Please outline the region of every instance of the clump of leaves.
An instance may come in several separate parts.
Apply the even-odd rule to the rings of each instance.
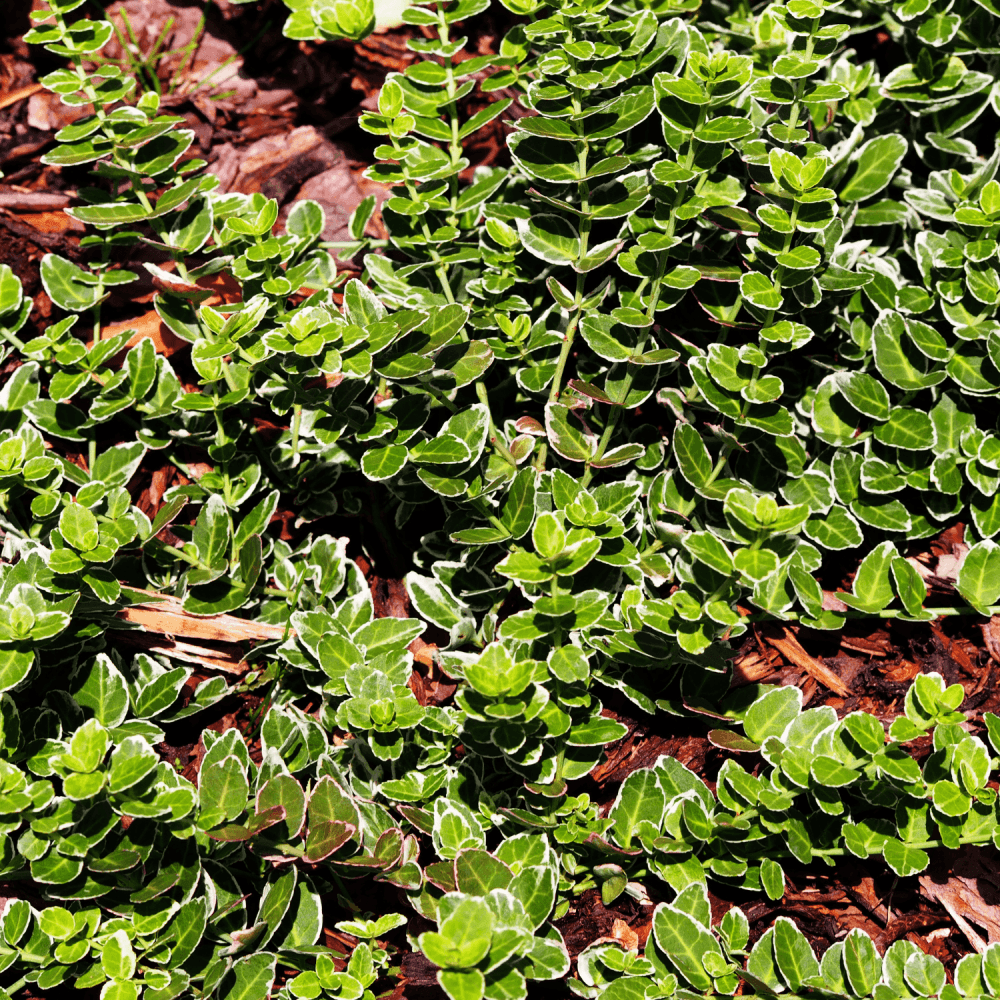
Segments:
[[[753,946],[740,909],[711,927],[707,880],[781,899],[787,859],[810,865],[877,856],[901,879],[926,869],[929,849],[1000,843],[995,789],[1000,718],[984,716],[990,744],[963,727],[962,688],[920,674],[890,728],[868,713],[804,707],[797,688],[729,688],[728,643],[759,618],[837,630],[848,619],[991,615],[1000,599],[1000,446],[993,401],[1000,390],[999,151],[984,127],[998,108],[994,39],[1000,14],[987,0],[890,7],[794,0],[754,11],[725,3],[504,0],[510,26],[495,53],[465,58],[463,28],[490,0],[421,3],[405,10],[415,62],[389,78],[359,125],[379,140],[368,178],[386,185],[387,245],[365,235],[375,198],[357,208],[340,255],[364,268],[349,280],[323,244],[321,206],[297,201],[279,232],[279,203],[260,195],[221,194],[190,151],[193,135],[99,53],[114,29],[83,16],[82,0],[50,0],[27,39],[67,62],[41,82],[87,115],[59,132],[46,164],[91,172],[72,215],[89,227],[83,264],[49,254],[40,264],[43,286],[62,316],[39,334],[28,325],[32,305],[10,268],[0,264],[0,332],[6,375],[0,402],[0,876],[34,886],[2,912],[0,970],[7,990],[100,987],[106,999],[375,997],[398,974],[405,916],[362,911],[371,889],[401,894],[425,922],[410,938],[452,1000],[524,998],[530,981],[567,978],[570,956],[555,923],[587,889],[647,902],[650,879],[662,894],[643,953],[602,939],[577,957],[573,992],[609,1000],[742,993],[911,1000],[1000,994],[994,949],[962,960],[950,985],[939,962],[900,941],[883,955],[857,930],[819,959],[784,917]],[[607,814],[578,784],[628,730],[603,707],[612,689],[643,711],[700,719],[725,757],[714,791],[670,756],[626,776]],[[234,614],[262,630],[242,679],[196,678],[188,659],[140,654],[119,641],[122,608],[166,596],[194,617]],[[194,387],[147,340],[101,336],[108,292],[137,278],[120,264],[150,247],[158,316],[189,348]],[[403,564],[413,618],[379,618],[364,576],[320,518],[367,515]],[[204,729],[195,782],[160,753],[173,726],[250,689],[264,697],[248,733]],[[963,523],[968,547],[951,604],[932,604],[910,544]],[[360,38],[373,28],[371,4],[295,3],[285,33],[300,39]],[[149,518],[129,492],[155,456],[186,472]],[[506,113],[510,167],[470,167],[466,141]],[[418,699],[413,642],[434,637],[433,674],[453,696]],[[890,32],[899,61],[885,75],[853,46],[875,27]],[[857,560],[851,589],[831,601],[816,576],[839,552]],[[348,961],[318,942],[329,923],[358,940]],[[223,273],[242,290],[238,301],[208,305],[208,280]],[[280,508],[294,513],[293,543],[268,528]],[[933,748],[920,764],[907,745],[928,734]]]

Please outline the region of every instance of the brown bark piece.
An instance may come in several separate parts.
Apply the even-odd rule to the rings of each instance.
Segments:
[[[27,123],[29,127],[43,131],[56,131],[84,117],[93,113],[93,105],[66,105],[58,94],[42,90],[31,95],[28,104]]]
[[[1000,941],[1000,878],[995,867],[981,849],[966,847],[956,852],[942,852],[933,858],[930,870],[919,878],[921,894],[944,908],[975,950],[981,953],[982,936],[976,928],[986,932],[986,945]]]
[[[772,653],[770,657],[764,657],[757,650],[752,650],[745,655],[740,655],[733,659],[733,675],[731,683],[731,687],[738,687],[761,681],[775,670],[779,662],[777,655]]]
[[[989,621],[980,626],[986,649],[991,657],[996,663],[1000,664],[1000,616],[992,616]]]
[[[805,671],[830,690],[842,697],[846,697],[851,693],[840,677],[824,664],[807,653],[790,629],[783,628],[784,637],[780,638],[768,633],[770,629],[764,632],[764,639],[776,649],[788,660]]]
[[[209,172],[217,174],[220,182],[219,190],[248,194],[258,192],[282,202],[308,179],[335,166],[344,160],[343,153],[312,126],[307,125],[294,129],[290,133],[266,137],[238,150],[233,146],[225,146],[220,151],[218,160],[209,167]]]
[[[346,241],[350,239],[348,224],[350,215],[358,206],[365,196],[361,190],[345,155],[337,149],[338,163],[306,180],[295,196],[294,202],[307,199],[316,201],[323,207],[326,218],[322,239],[329,241]],[[383,188],[377,200],[380,204],[384,200],[387,190]],[[378,235],[373,232],[369,235]]]
[[[9,186],[0,186],[0,207],[18,212],[28,213],[52,211],[68,207],[71,199],[66,193],[58,192],[29,191],[27,189]]]
[[[163,324],[155,310],[150,310],[141,316],[131,320],[110,324],[102,328],[102,339],[108,339],[128,329],[135,330],[134,334],[126,344],[126,349],[134,346],[144,339],[152,340],[157,353],[168,357],[191,345],[176,336]]]
[[[0,96],[0,109],[5,108],[33,95],[44,89],[41,83],[33,83],[16,89]]]
[[[166,595],[156,595],[149,593],[152,602],[132,605],[119,611],[117,617],[124,621],[131,622],[148,631],[163,635],[219,642],[264,641],[280,639],[295,632],[282,626],[242,619],[226,614],[203,617],[192,615],[183,610],[181,601]]]
[[[571,902],[568,914],[554,922],[562,934],[567,948],[573,960],[589,945],[600,940],[622,940],[614,934],[616,926],[620,921],[631,929],[643,947],[649,933],[651,922],[651,908],[642,906],[626,894],[621,895],[608,907],[604,906],[598,890],[590,888]]]
[[[938,885],[929,876],[919,876],[919,882],[924,894],[944,907],[976,952],[983,955],[988,944],[1000,938],[1000,909],[984,902],[970,879],[951,878],[943,885]],[[971,917],[976,923],[988,931],[989,941],[984,941],[966,918]]]
[[[249,668],[244,658],[244,651],[240,646],[229,643],[221,643],[216,648],[197,645],[179,640],[172,635],[143,631],[116,632],[116,642],[153,655],[160,655],[236,676],[242,676]]]

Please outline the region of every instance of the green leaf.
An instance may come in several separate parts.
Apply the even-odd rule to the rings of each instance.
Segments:
[[[81,551],[87,552],[95,548],[99,541],[99,527],[96,517],[90,510],[78,503],[70,503],[64,508],[59,521],[60,532],[68,543]]]
[[[881,960],[870,937],[859,928],[853,928],[844,940],[843,964],[851,989],[855,996],[864,997],[870,995],[882,972]]]
[[[779,979],[774,953],[774,928],[772,927],[763,934],[754,946],[747,961],[747,971],[753,978],[764,986],[766,991],[777,993],[783,989],[783,985]]]
[[[34,651],[30,649],[22,649],[14,647],[0,647],[0,691],[8,691],[20,684],[28,675],[34,663]]]
[[[869,374],[862,372],[847,373],[839,382],[840,389],[846,399],[858,412],[881,422],[889,419],[891,409],[888,393],[879,381]]]
[[[537,179],[550,181],[559,184],[569,183],[580,179],[578,159],[573,144],[558,140],[532,135],[526,132],[516,132],[510,136],[508,144],[512,158],[528,175]]]
[[[318,863],[328,857],[349,841],[356,831],[353,825],[342,820],[334,820],[317,822],[311,821],[305,844],[304,859],[310,863]]]
[[[181,905],[170,927],[173,940],[168,968],[177,968],[187,960],[201,941],[207,925],[207,909],[205,899],[193,899]]]
[[[90,710],[95,718],[107,729],[113,729],[123,723],[128,712],[129,702],[126,681],[107,655],[100,653],[80,667],[74,675],[69,691],[81,707]]]
[[[709,143],[716,143],[733,142],[745,137],[754,131],[750,119],[732,116],[722,116],[710,120],[698,128],[694,134],[698,141]]]
[[[892,560],[891,566],[894,588],[899,599],[910,616],[917,617],[923,615],[923,603],[927,596],[927,590],[922,578],[914,566],[907,560],[901,557],[897,557]]]
[[[886,188],[895,174],[907,151],[907,143],[904,137],[895,133],[872,138],[860,148],[853,159],[856,166],[845,185],[841,188],[839,196],[842,202],[862,201],[874,196]]]
[[[926,869],[929,863],[929,858],[926,852],[920,849],[907,845],[896,839],[888,839],[883,848],[883,858],[890,869],[898,876],[905,877],[918,873]]]
[[[101,452],[95,460],[91,472],[91,479],[103,481],[111,485],[125,486],[134,475],[147,451],[146,446],[137,441],[118,444]],[[151,345],[151,341],[145,339],[142,343]]]
[[[255,535],[263,535],[277,507],[279,496],[279,491],[273,490],[244,517],[234,532],[232,546],[234,551],[239,552],[250,538]]]
[[[258,947],[263,948],[276,932],[289,910],[296,893],[298,874],[294,866],[267,883],[261,895],[258,921],[266,924],[266,929],[258,940]]]
[[[933,787],[933,800],[935,808],[944,815],[950,817],[959,817],[967,814],[972,802],[971,797],[961,790],[958,785],[949,780],[942,780],[935,783]]]
[[[410,460],[417,463],[438,464],[464,464],[472,458],[471,453],[464,441],[453,435],[444,433],[430,439],[420,442],[412,447],[409,452]]]
[[[708,482],[712,471],[712,462],[708,451],[701,437],[692,425],[687,423],[678,423],[675,427],[673,437],[673,451],[681,474],[688,483],[697,488],[705,486]]]
[[[761,861],[760,870],[760,876],[762,885],[769,899],[774,900],[779,900],[784,896],[785,888],[785,878],[780,864],[769,858],[765,858]]]
[[[474,896],[484,897],[495,889],[507,889],[513,878],[513,874],[508,866],[487,851],[476,848],[460,851],[454,861],[455,880],[458,891]]]
[[[545,424],[549,444],[562,457],[575,462],[585,462],[596,453],[598,441],[597,437],[577,415],[566,406],[555,403],[547,403],[545,409]]]
[[[648,821],[659,830],[662,824],[666,798],[656,773],[648,769],[640,769],[630,773],[620,786],[614,803],[608,815],[613,822],[613,829],[616,841],[621,846],[627,848],[631,846],[632,838],[641,821]]]
[[[880,374],[893,385],[904,390],[917,390],[937,384],[946,377],[946,372],[939,370],[927,371],[926,360],[904,337],[906,327],[902,315],[887,311],[881,314],[873,329],[874,338],[873,343],[875,364]]]
[[[885,540],[869,552],[862,561],[855,576],[851,594],[837,594],[844,602],[857,609],[870,612],[880,611],[890,603],[894,596],[890,573],[893,560],[899,558],[894,543]]]
[[[557,880],[555,871],[549,866],[536,865],[523,868],[510,882],[507,887],[510,892],[522,905],[533,926],[536,930],[544,924],[551,914],[556,901]]]
[[[733,573],[734,567],[733,556],[723,542],[710,532],[693,532],[684,538],[684,546],[693,556],[724,575],[729,575]]]
[[[536,481],[537,475],[533,468],[528,467],[520,470],[512,481],[502,508],[500,519],[506,529],[510,531],[512,538],[517,539],[523,538],[531,528],[535,514]]]
[[[275,980],[277,956],[264,952],[239,958],[235,961],[230,972],[225,976],[219,988],[220,1000],[265,1000]]]
[[[888,421],[875,429],[875,436],[880,442],[912,451],[920,451],[928,449],[933,441],[931,423],[927,415],[917,410],[898,406],[892,412]]]
[[[154,751],[142,736],[129,736],[118,744],[110,758],[109,789],[114,795],[133,787],[155,769],[158,761]]]
[[[244,765],[235,755],[229,755],[222,759],[202,768],[199,777],[199,793],[203,807],[220,811],[224,819],[232,820],[239,816],[246,808],[249,791],[249,786]]]
[[[105,975],[112,979],[126,981],[133,978],[136,968],[136,957],[131,943],[124,930],[116,930],[107,940],[101,953],[101,962]]]
[[[473,896],[458,896],[446,919],[441,920],[439,932],[426,932],[420,935],[418,941],[421,951],[433,964],[445,969],[469,969],[478,964],[489,952],[493,917],[486,902]]]
[[[575,726],[567,738],[567,745],[572,746],[582,747],[599,746],[612,743],[622,738],[628,731],[626,726],[611,719],[597,718]]]
[[[810,773],[813,779],[820,785],[831,788],[840,788],[851,784],[861,776],[859,772],[844,766],[832,757],[820,755],[813,760],[810,769]]]
[[[781,976],[792,991],[798,991],[807,980],[819,974],[820,967],[806,937],[788,917],[779,917],[775,920],[773,947],[776,964]]]
[[[967,553],[959,571],[956,587],[964,599],[983,615],[990,616],[989,607],[996,604],[1000,596],[1000,546],[989,539],[974,544]]]
[[[857,520],[849,511],[835,504],[823,517],[814,516],[807,521],[803,529],[805,536],[825,548],[836,551],[857,547],[863,542],[864,537]]]
[[[907,958],[904,968],[904,976],[907,984],[921,996],[928,997],[939,995],[944,987],[946,980],[946,973],[943,965],[936,957],[918,951]]]
[[[437,973],[438,982],[450,1000],[483,1000],[485,993],[485,979],[483,973],[478,969],[462,970],[442,970]]]
[[[95,719],[89,719],[74,734],[70,741],[69,758],[64,758],[64,763],[72,770],[85,773],[94,771],[103,760],[108,748],[109,740],[107,730]]]
[[[436,579],[426,577],[410,572],[404,579],[406,590],[417,613],[440,628],[449,630],[464,620],[467,614],[449,589]]]
[[[70,216],[83,223],[92,225],[100,229],[108,229],[140,222],[152,216],[149,209],[140,204],[121,202],[100,204],[70,208],[65,210]]]
[[[695,990],[706,991],[713,989],[713,979],[705,970],[705,957],[712,954],[721,956],[721,950],[715,937],[704,927],[687,914],[671,906],[661,903],[654,910],[652,927],[657,947],[666,955],[684,978]]]
[[[363,472],[368,479],[377,482],[386,480],[391,478],[401,471],[407,461],[408,451],[404,445],[389,445],[379,448],[371,449],[364,454],[361,464]]]
[[[756,743],[761,744],[770,736],[780,737],[789,723],[799,715],[802,705],[802,695],[800,690],[792,685],[772,689],[759,698],[748,708],[743,721],[747,737]]]
[[[518,232],[525,249],[536,257],[550,264],[568,264],[576,262],[580,257],[580,237],[575,227],[562,216],[553,214],[543,214],[527,219],[518,219]]]
[[[30,865],[31,876],[35,881],[51,885],[64,885],[73,881],[80,875],[83,869],[83,863],[81,859],[66,857],[56,853],[52,853],[40,859],[32,861]]]
[[[861,712],[852,712],[843,719],[843,725],[864,754],[873,755],[881,751],[885,743],[885,733],[881,723],[874,716]]]

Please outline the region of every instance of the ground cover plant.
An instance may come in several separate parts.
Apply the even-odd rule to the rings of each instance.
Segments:
[[[368,194],[333,241],[320,202],[223,189],[169,93],[132,61],[101,57],[122,32],[86,0],[46,0],[24,40],[47,60],[39,84],[74,112],[40,154],[43,167],[77,179],[68,215],[83,237],[37,261],[46,321],[11,262],[0,262],[0,881],[0,996],[98,996],[114,1000],[412,997],[507,1000],[550,993],[613,1000],[743,994],[917,1000],[1000,995],[1000,935],[982,914],[943,905],[968,942],[937,952],[891,904],[969,852],[995,866],[1000,723],[986,673],[963,685],[954,653],[922,668],[903,658],[876,698],[846,700],[845,661],[806,652],[894,628],[958,648],[979,625],[990,657],[1000,594],[1000,279],[999,12],[989,0],[764,4],[448,0],[406,8],[408,63],[386,75],[356,124],[372,145]],[[852,929],[822,934],[791,919],[801,886],[853,868],[886,885]],[[316,59],[373,31],[376,11],[363,3],[297,1],[279,12],[285,34]],[[144,288],[175,349],[107,317],[132,288]],[[155,462],[185,474],[149,504],[138,497]],[[471,56],[466,32],[487,17],[502,26],[492,50]],[[503,125],[503,152],[487,165],[469,159],[477,138]],[[403,578],[388,611],[374,548]],[[586,905],[616,917],[585,938],[574,921]],[[806,671],[773,684],[769,647]],[[697,767],[678,751],[686,739],[702,747]],[[353,525],[373,526],[363,558]]]

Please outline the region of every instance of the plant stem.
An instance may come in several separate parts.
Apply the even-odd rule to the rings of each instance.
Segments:
[[[571,351],[576,332],[582,312],[579,303],[581,296],[580,291],[582,284],[582,274],[578,278],[577,309],[567,328],[554,375],[549,395],[549,403],[558,402],[562,387],[562,381]]]
[[[890,609],[877,612],[868,612],[852,609],[834,612],[839,616],[848,619],[885,619],[906,618],[907,612],[903,609]],[[750,623],[774,621],[787,621],[810,620],[811,616],[806,613],[788,612],[778,615],[763,612],[758,614],[741,616],[741,623]],[[977,609],[970,607],[932,607],[924,609],[936,617],[981,615]],[[1000,604],[985,608],[991,616],[1000,615]]]
[[[435,272],[438,278],[447,301],[452,305],[455,301],[454,296],[448,280],[446,267],[438,252],[432,243],[432,233],[424,215],[421,215],[421,231],[429,246],[428,251],[435,266]],[[404,184],[411,200],[418,203],[420,199],[414,182],[411,178],[396,137],[390,133],[389,137],[402,167],[404,178]]]
[[[449,152],[453,168],[457,167],[462,155],[462,145],[459,136],[460,126],[456,98],[457,89],[453,65],[453,57],[445,58],[446,88],[449,100],[446,106],[451,134],[449,144]],[[458,217],[459,180],[457,170],[453,169],[449,182],[451,212],[448,218],[449,225],[458,226]],[[437,13],[439,18],[438,35],[441,42],[446,45],[451,38],[444,4],[439,4]]]
[[[205,568],[199,559],[180,549],[165,543],[161,543],[162,550],[182,560],[187,562],[191,565],[198,568]]]
[[[302,404],[295,404],[291,431],[292,437],[291,443],[293,458],[293,465],[297,463],[302,413]]]
[[[628,365],[626,374],[624,391],[622,395],[623,405],[613,407],[601,438],[593,461],[602,459],[605,453],[619,419],[635,378],[636,365]],[[661,289],[662,278],[667,262],[667,251],[658,253],[657,273],[651,287],[649,304],[647,308],[647,319],[652,320],[655,314]],[[593,474],[593,467],[589,462],[581,482],[584,489],[588,486]],[[634,353],[641,354],[645,346],[646,337],[642,336],[638,342]]]
[[[480,401],[486,408],[488,416],[490,440],[498,454],[514,468],[517,469],[517,463],[498,431],[494,423],[485,385],[482,381],[477,381],[476,386],[477,395]]]
[[[440,390],[430,385],[424,385],[421,388],[443,405],[453,414],[459,413],[459,408],[455,403],[448,399],[446,395]]]

